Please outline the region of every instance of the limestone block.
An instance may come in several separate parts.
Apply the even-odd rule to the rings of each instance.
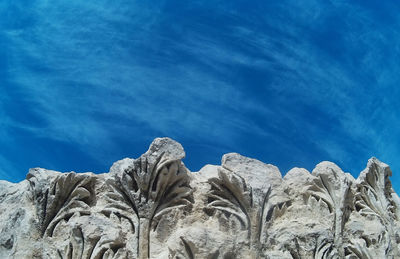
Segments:
[[[321,162],[311,173],[301,168],[293,168],[283,178],[278,168],[272,165],[234,153],[223,155],[221,165],[206,165],[198,172],[190,172],[182,162],[186,154],[180,144],[170,138],[156,138],[146,153],[136,159],[126,158],[114,163],[108,173],[101,174],[68,172],[64,173],[38,168],[30,169],[25,181],[15,184],[0,180],[0,258],[86,258],[91,259],[110,258],[210,258],[383,258],[400,258],[400,199],[393,189],[389,178],[392,174],[389,166],[374,158],[370,159],[365,170],[355,179],[332,162]]]

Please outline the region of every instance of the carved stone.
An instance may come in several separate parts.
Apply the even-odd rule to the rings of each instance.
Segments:
[[[100,174],[86,173],[62,173],[39,168],[31,169],[24,181],[16,184],[0,181],[0,258],[60,258],[64,259],[137,258],[210,258],[371,258],[400,258],[400,199],[391,187],[389,166],[374,158],[369,159],[366,169],[355,179],[331,162],[321,162],[311,173],[304,169],[296,168],[289,171],[283,178],[277,167],[233,153],[223,155],[221,166],[207,165],[198,172],[190,172],[181,161],[186,154],[180,144],[168,138],[159,138],[154,140],[147,152],[137,159],[124,159],[114,163],[109,173]]]

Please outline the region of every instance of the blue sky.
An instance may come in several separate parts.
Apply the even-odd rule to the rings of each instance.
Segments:
[[[41,167],[62,171],[82,171],[106,172],[114,161],[126,157],[136,157],[145,152],[154,137],[168,136],[182,143],[187,153],[185,164],[194,172],[207,163],[219,164],[223,153],[236,152],[279,166],[283,174],[293,167],[304,167],[311,171],[318,162],[328,160],[335,162],[344,170],[356,176],[365,168],[368,158],[375,156],[390,165],[393,171],[392,181],[395,188],[400,189],[399,115],[400,49],[400,7],[393,1],[327,1],[323,0],[287,1],[203,1],[91,1],[44,1],[20,0],[0,2],[0,179],[16,182],[24,179],[29,167]]]

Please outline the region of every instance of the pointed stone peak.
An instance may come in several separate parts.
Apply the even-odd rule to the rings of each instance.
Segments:
[[[246,157],[241,155],[237,153],[229,153],[222,156],[221,167],[230,171],[234,172],[244,178],[255,188],[262,189],[268,186],[273,185],[278,185],[282,182],[282,177],[278,167],[270,164],[266,164],[256,159]]]
[[[154,156],[158,156],[163,153],[165,157],[171,159],[176,160],[180,160],[184,158],[185,156],[185,152],[181,144],[176,141],[172,139],[167,137],[162,137],[164,138],[158,138],[154,139],[150,146],[148,150],[144,155]]]
[[[172,139],[167,137],[154,139],[146,152],[136,159],[129,158],[125,158],[118,161],[114,162],[109,171],[110,174],[114,175],[123,173],[126,170],[134,166],[134,164],[138,162],[142,159],[146,160],[150,164],[156,163],[159,158],[165,161],[175,161],[182,160],[185,156],[185,152],[181,144],[176,141]]]
[[[388,177],[392,176],[392,172],[389,166],[378,159],[373,157],[368,160],[367,167],[362,171],[356,181],[361,184],[370,186],[374,189],[380,189],[385,190],[386,193],[390,193],[392,188],[391,183]]]

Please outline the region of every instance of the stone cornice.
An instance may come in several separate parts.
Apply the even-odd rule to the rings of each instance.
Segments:
[[[185,156],[182,145],[168,138],[159,138],[154,140],[147,152],[137,159],[124,159],[114,163],[109,173],[101,174],[68,172],[64,173],[38,168],[30,170],[25,180],[17,184],[0,181],[0,258],[208,258],[400,258],[400,230],[399,226],[400,208],[399,198],[391,187],[389,166],[374,158],[370,159],[365,170],[355,179],[331,162],[321,162],[311,173],[301,168],[293,168],[283,178],[277,167],[234,153],[224,155],[220,166],[207,165],[198,172],[190,172],[181,161]]]

